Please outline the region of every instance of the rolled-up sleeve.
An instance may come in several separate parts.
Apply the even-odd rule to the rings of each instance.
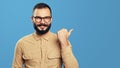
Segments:
[[[72,48],[70,43],[69,46],[66,47],[62,49],[61,54],[62,52],[62,58],[64,65],[65,68],[78,68],[78,66],[79,66],[77,61],[75,57],[72,52]]]

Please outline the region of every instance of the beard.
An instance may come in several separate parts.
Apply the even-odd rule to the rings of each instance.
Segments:
[[[38,24],[40,25],[33,24],[34,29],[36,30],[37,34],[42,35],[46,33],[50,30],[51,26],[51,22],[49,25],[45,24]],[[45,30],[39,30],[38,28],[40,26],[44,26],[48,28]]]

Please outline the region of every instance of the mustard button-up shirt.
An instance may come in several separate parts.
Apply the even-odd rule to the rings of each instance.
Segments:
[[[71,47],[71,45],[70,45],[67,47],[63,49],[61,49],[59,42],[57,38],[56,34],[49,32],[48,33],[42,36],[38,35],[35,33],[28,35],[19,40],[16,45],[14,57],[12,68],[23,68],[21,67],[26,68],[62,68],[62,64],[64,64],[64,67],[67,68],[78,68],[78,63],[72,52]]]

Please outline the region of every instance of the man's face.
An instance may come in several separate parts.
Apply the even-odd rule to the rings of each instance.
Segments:
[[[47,8],[44,8],[40,9],[35,9],[33,13],[32,21],[34,25],[34,29],[40,34],[44,34],[48,32],[51,26],[51,22],[52,20],[50,10]]]

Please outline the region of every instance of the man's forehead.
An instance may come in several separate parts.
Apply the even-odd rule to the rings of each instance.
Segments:
[[[51,14],[49,9],[47,8],[43,8],[41,9],[35,9],[33,13],[33,15],[38,16],[50,16]]]

